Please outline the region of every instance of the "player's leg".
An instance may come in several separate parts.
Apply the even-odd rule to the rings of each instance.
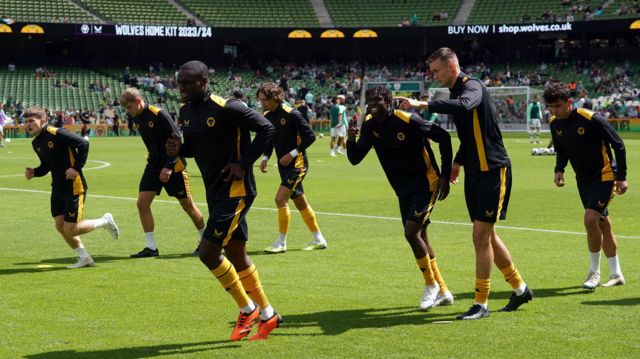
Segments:
[[[269,247],[264,250],[265,252],[274,254],[286,252],[287,248],[286,245],[286,241],[291,219],[290,209],[288,203],[289,199],[293,192],[290,188],[285,187],[286,179],[283,177],[283,182],[278,189],[274,201],[277,209],[279,236]]]
[[[335,157],[335,148],[338,135],[337,133],[337,129],[334,127],[333,126],[330,130],[330,153],[329,153],[331,157]]]
[[[439,291],[434,302],[434,306],[445,306],[452,305],[454,300],[453,296],[445,282],[443,277],[440,272],[437,262],[436,255],[428,239],[427,225],[423,225],[421,235],[425,242],[427,247],[427,252],[430,259],[429,261],[429,265],[433,274],[433,276],[439,287]]]
[[[529,289],[512,260],[509,252],[506,246],[497,233],[494,226],[492,237],[492,247],[494,254],[494,262],[503,275],[505,280],[512,287],[513,292],[507,305],[500,309],[500,311],[516,311],[521,305],[526,303],[533,299],[533,292]]]
[[[314,239],[302,250],[308,250],[327,249],[327,243],[320,230],[315,213],[309,204],[302,190],[301,184],[300,183],[292,194],[294,204],[299,211],[304,222],[312,234]]]
[[[64,219],[63,229],[68,237],[73,237],[88,233],[97,228],[103,228],[108,231],[111,236],[116,240],[119,236],[119,229],[111,213],[106,213],[101,217],[97,219],[82,220],[82,217],[84,209],[84,203],[86,196],[86,192],[79,195],[75,195],[64,199],[65,212],[63,213]]]
[[[183,210],[189,217],[192,221],[198,233],[197,246],[194,255],[198,255],[198,248],[204,232],[205,225],[203,216],[201,212],[194,202],[191,195],[190,188],[190,181],[186,169],[181,170],[183,171],[173,172],[171,175],[168,182],[161,184],[169,196],[177,198]]]
[[[539,122],[541,122],[538,118],[537,123],[537,124],[535,128],[535,141],[536,143],[540,143],[540,139],[541,123]]]
[[[239,340],[247,336],[258,319],[259,313],[255,304],[248,296],[242,284],[236,268],[229,259],[222,254],[223,248],[228,245],[237,227],[246,206],[245,198],[237,198],[209,203],[209,210],[210,216],[208,220],[198,254],[201,261],[210,271],[236,303],[240,312],[236,325],[231,335],[231,340]],[[228,256],[231,249],[231,258],[244,269],[247,263],[240,261],[238,251],[232,246],[224,250]]]
[[[426,311],[433,307],[439,290],[439,286],[435,279],[430,263],[430,259],[428,252],[427,244],[422,236],[422,226],[428,219],[427,212],[428,214],[430,204],[429,199],[436,196],[431,196],[427,189],[423,188],[407,196],[399,197],[399,204],[404,231],[404,236],[412,251],[418,267],[422,274],[425,286],[419,305],[420,310]]]
[[[246,241],[243,236],[240,226],[237,231],[239,235],[235,235],[225,248],[225,253],[229,259],[237,269],[240,280],[244,289],[250,298],[258,307],[260,322],[259,320],[257,333],[250,338],[252,340],[260,340],[267,339],[270,333],[281,324],[282,318],[274,309],[271,305],[263,289],[258,271],[255,265],[246,253]],[[246,220],[243,225],[246,229]]]
[[[534,143],[533,135],[534,131],[534,128],[531,126],[528,127],[528,132],[530,141],[528,142],[533,143]]]
[[[189,217],[192,221],[198,233],[198,246],[203,236],[205,227],[204,220],[203,216],[200,210],[196,205],[191,196],[190,195],[187,197],[178,199],[181,206],[184,211]]]
[[[625,284],[625,280],[620,267],[619,259],[617,253],[617,242],[614,234],[612,230],[610,216],[607,215],[602,218],[599,224],[602,233],[603,241],[602,246],[604,254],[605,253],[610,271],[610,276],[608,281],[601,286],[608,287]]]
[[[54,217],[56,230],[59,232],[69,247],[75,251],[78,257],[77,263],[66,267],[69,268],[76,268],[91,267],[95,265],[93,260],[85,248],[79,236],[71,236],[67,235],[65,228],[65,224],[64,215],[58,215]]]
[[[598,211],[588,208],[586,208],[584,216],[584,224],[587,234],[587,242],[590,255],[590,265],[589,274],[582,287],[589,290],[594,290],[599,285],[600,275],[600,263],[602,244],[602,232],[599,224],[601,215]]]
[[[139,192],[136,204],[145,238],[145,247],[138,253],[130,255],[131,258],[135,258],[154,257],[159,255],[159,251],[157,245],[154,228],[155,228],[153,214],[152,216],[151,205],[158,192],[154,190],[152,191],[146,190]]]

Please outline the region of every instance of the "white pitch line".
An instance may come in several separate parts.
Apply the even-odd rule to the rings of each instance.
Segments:
[[[87,160],[87,162],[89,162],[98,163],[102,165],[95,167],[83,167],[83,173],[84,171],[95,170],[105,168],[111,166],[111,163],[103,161],[93,160]],[[0,178],[17,177],[21,177],[25,175],[23,174],[13,174],[11,175],[0,175]],[[17,158],[10,158],[13,159],[19,159]],[[6,158],[1,158],[4,159],[8,159]]]
[[[560,234],[579,235],[583,236],[587,234],[583,232],[546,229],[536,228],[506,226],[497,225],[497,228],[520,231],[526,231],[548,233]],[[317,214],[331,216],[385,220],[400,221],[400,219],[396,217],[379,216],[343,213],[323,212],[314,212]],[[90,194],[89,193],[88,197],[119,200],[133,201],[137,201],[137,198]],[[34,193],[50,194],[50,191],[10,188],[0,187],[0,191],[8,191]],[[464,226],[472,226],[472,223],[462,222],[440,221],[431,221],[434,223]],[[174,200],[166,200],[156,199],[153,201],[163,203],[178,204],[178,202]],[[252,209],[275,212],[276,208],[251,207]],[[640,239],[640,236],[616,235],[617,238]],[[206,203],[196,202],[195,203],[202,206],[206,206]]]

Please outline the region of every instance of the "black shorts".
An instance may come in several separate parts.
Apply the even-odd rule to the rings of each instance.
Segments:
[[[422,190],[417,191],[410,195],[398,197],[402,221],[403,226],[405,226],[407,221],[411,221],[419,223],[426,227],[430,222],[429,218],[434,208],[437,196],[437,192],[430,192],[427,187]]]
[[[73,195],[63,194],[56,191],[52,191],[50,200],[51,204],[51,213],[52,217],[56,217],[62,215],[64,216],[64,222],[77,223],[81,221],[84,207],[84,202],[86,197],[86,191],[78,195]]]
[[[279,171],[281,179],[281,185],[289,189],[293,192],[290,197],[292,199],[304,194],[302,182],[307,172],[307,167],[301,168],[279,168]]]
[[[489,171],[469,174],[465,174],[464,185],[466,202],[469,215],[472,222],[476,220],[489,223],[495,223],[506,218],[512,183],[511,166],[498,168]]]
[[[584,208],[594,210],[601,214],[604,217],[608,216],[607,206],[613,197],[614,181],[607,181],[605,182],[597,182],[586,184],[578,184],[579,194]]]
[[[139,192],[144,192],[148,191],[155,192],[158,196],[164,188],[168,195],[180,199],[190,197],[190,192],[189,180],[186,169],[176,172],[172,172],[168,182],[164,183],[160,181],[159,176],[162,169],[155,168],[147,164],[139,184]]]
[[[246,216],[255,197],[236,197],[231,199],[219,200],[208,204],[209,216],[203,236],[203,238],[225,247],[231,239],[248,240],[248,229],[246,221]]]

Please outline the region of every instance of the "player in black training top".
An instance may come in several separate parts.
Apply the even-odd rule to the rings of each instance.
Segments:
[[[358,165],[373,146],[388,180],[398,197],[405,237],[412,250],[425,282],[425,288],[419,306],[421,310],[427,310],[436,305],[452,304],[453,297],[446,287],[438,269],[433,251],[430,247],[426,231],[421,230],[428,225],[430,215],[437,199],[443,200],[448,196],[452,156],[452,152],[450,135],[440,127],[421,118],[420,116],[399,110],[391,110],[391,92],[385,87],[379,85],[366,91],[365,95],[368,115],[360,130],[360,136],[356,142],[357,127],[350,127],[347,143],[347,156],[352,165]],[[443,173],[438,173],[428,139],[439,143]]]
[[[610,278],[602,287],[622,285],[625,281],[621,271],[617,254],[617,243],[613,233],[607,207],[614,194],[624,194],[628,186],[626,179],[627,168],[626,163],[626,153],[624,143],[606,119],[585,108],[574,108],[569,88],[561,82],[554,82],[545,87],[544,99],[553,116],[550,120],[550,129],[556,153],[555,184],[560,187],[564,185],[564,170],[569,160],[574,169],[579,193],[585,212],[584,217],[590,260],[590,270],[583,287],[589,290],[595,290],[600,281],[600,251],[604,250],[610,270]],[[615,161],[612,155],[612,148],[615,153]]]
[[[265,82],[257,91],[257,96],[265,112],[265,117],[275,126],[275,133],[265,150],[263,158],[260,164],[260,169],[263,173],[267,171],[267,162],[275,148],[281,184],[276,194],[275,201],[278,212],[279,238],[270,246],[264,250],[268,253],[283,253],[287,251],[286,240],[291,217],[288,202],[291,197],[303,220],[313,235],[313,239],[303,250],[325,249],[327,244],[318,226],[315,214],[308,202],[304,193],[302,181],[308,172],[309,165],[306,150],[315,140],[315,135],[309,124],[302,116],[300,112],[283,103],[285,95],[283,90],[276,84],[272,82]]]
[[[85,139],[74,134],[63,128],[48,126],[46,113],[44,109],[33,107],[24,112],[25,128],[26,132],[33,137],[32,146],[41,162],[37,168],[26,168],[25,177],[29,180],[35,177],[42,177],[51,171],[52,183],[52,188],[50,204],[51,208],[51,214],[54,219],[56,228],[68,245],[75,250],[79,258],[76,264],[66,267],[71,268],[93,267],[95,263],[86,250],[79,236],[92,231],[96,228],[105,228],[116,240],[119,235],[118,227],[110,213],[105,213],[100,219],[82,220],[87,184],[82,172],[88,156],[89,144]]]
[[[204,222],[202,214],[193,201],[191,196],[189,180],[186,169],[186,161],[179,156],[167,156],[165,148],[166,141],[173,135],[179,136],[178,128],[167,111],[161,108],[145,103],[139,92],[136,88],[127,88],[122,95],[120,101],[133,122],[138,129],[148,152],[147,161],[139,186],[137,205],[140,219],[145,236],[146,244],[143,250],[129,257],[136,258],[159,256],[159,252],[155,238],[154,227],[154,220],[151,210],[151,204],[157,194],[158,196],[164,188],[168,195],[177,198],[183,209],[191,219],[198,231],[198,245],[204,231]]]
[[[254,340],[266,339],[271,331],[277,327],[282,320],[270,304],[262,288],[257,270],[247,254],[246,243],[248,236],[246,215],[256,195],[256,190],[252,167],[256,159],[261,156],[274,131],[273,125],[265,118],[236,99],[228,101],[208,91],[208,67],[200,61],[191,61],[182,65],[178,74],[178,85],[184,105],[180,108],[179,123],[183,133],[184,143],[175,135],[167,142],[166,149],[170,156],[180,155],[194,158],[202,174],[205,185],[209,216],[198,256],[234,299],[241,310],[230,340],[239,340],[247,336],[256,322],[260,319],[257,333],[250,338]],[[250,131],[256,132],[252,142]]]
[[[467,208],[473,225],[473,238],[476,254],[476,282],[474,303],[469,310],[456,318],[468,320],[479,319],[489,315],[488,301],[492,263],[496,264],[514,291],[507,305],[500,311],[513,311],[533,298],[532,292],[526,285],[512,261],[509,251],[496,232],[495,227],[498,219],[505,219],[511,188],[511,166],[491,103],[490,95],[480,80],[468,76],[461,72],[455,52],[448,48],[441,48],[432,54],[427,61],[435,79],[450,90],[449,100],[436,100],[425,102],[406,99],[401,104],[401,108],[415,107],[437,113],[450,114],[456,126],[460,143],[460,147],[454,159],[451,181],[456,184],[460,166],[465,167],[465,196]]]

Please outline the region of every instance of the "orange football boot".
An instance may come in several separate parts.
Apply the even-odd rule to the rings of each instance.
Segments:
[[[259,311],[257,307],[251,312],[247,313],[240,312],[238,319],[230,338],[233,341],[237,341],[247,336],[251,331],[254,324],[258,321],[259,317]]]
[[[260,320],[258,327],[258,331],[255,335],[250,338],[250,340],[263,340],[267,339],[269,335],[275,328],[279,327],[283,320],[281,316],[276,312],[270,319],[266,320]]]

